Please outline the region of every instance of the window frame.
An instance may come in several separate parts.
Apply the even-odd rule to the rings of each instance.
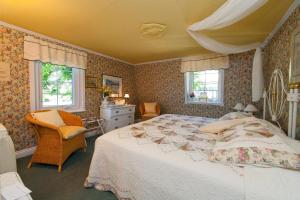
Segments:
[[[184,75],[184,90],[185,100],[185,104],[198,104],[209,105],[224,106],[224,69],[218,69],[219,73],[218,87],[219,89],[220,102],[216,103],[211,102],[207,102],[191,101],[189,95],[190,91],[188,90],[193,87],[192,86],[193,82],[192,83],[191,73],[194,73],[192,72],[185,72]],[[205,71],[210,71],[208,70],[202,70]],[[198,71],[201,72],[203,71]]]
[[[43,106],[42,103],[42,91],[41,68],[42,62],[38,61],[31,61],[29,62],[30,84],[30,103],[31,111],[40,110],[55,109],[59,109],[64,110],[70,112],[82,112],[86,111],[85,106],[85,70],[77,68],[72,68],[72,86],[73,84],[72,91],[73,95],[72,99],[73,103],[72,105],[68,105],[62,106],[64,105],[56,106]]]

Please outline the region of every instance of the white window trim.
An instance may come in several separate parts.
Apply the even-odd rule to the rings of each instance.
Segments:
[[[224,71],[225,70],[221,69],[219,71],[219,82],[218,80],[219,85],[221,98],[219,103],[215,103],[207,102],[209,103],[201,102],[195,102],[189,101],[189,96],[188,98],[189,93],[188,89],[191,88],[191,85],[187,86],[187,83],[191,84],[191,81],[187,80],[190,78],[188,72],[184,73],[184,90],[185,100],[185,104],[198,104],[209,105],[224,106]]]
[[[41,84],[40,77],[41,79],[40,72],[35,65],[39,64],[40,63],[34,61],[30,61],[29,64],[30,89],[30,105],[31,111],[39,110],[44,109],[61,109],[70,112],[82,112],[86,111],[85,106],[85,71],[83,70],[78,71],[74,71],[73,78],[75,75],[78,80],[79,80],[73,88],[73,90],[77,91],[73,92],[76,96],[72,97],[78,101],[77,106],[62,106],[46,107],[42,107],[41,102]]]

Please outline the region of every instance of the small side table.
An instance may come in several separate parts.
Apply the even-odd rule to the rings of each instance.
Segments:
[[[100,135],[105,133],[103,129],[104,121],[105,120],[100,118],[94,117],[89,117],[91,118],[86,118],[82,119],[82,120],[84,124],[84,126],[87,130],[88,131],[92,131],[97,130],[96,133]],[[93,127],[90,127],[91,126]]]

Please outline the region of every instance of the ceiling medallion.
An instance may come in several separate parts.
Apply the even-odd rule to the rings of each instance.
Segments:
[[[145,23],[141,25],[140,30],[142,35],[147,38],[158,38],[162,37],[164,33],[167,29],[167,26],[162,24],[154,23]]]

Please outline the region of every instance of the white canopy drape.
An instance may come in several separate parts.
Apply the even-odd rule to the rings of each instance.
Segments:
[[[86,69],[87,61],[87,53],[60,45],[36,38],[32,36],[25,36],[24,39],[24,59],[35,61],[48,62],[53,64],[69,66],[69,67],[73,67],[77,68]]]
[[[231,54],[245,52],[253,49],[257,49],[255,55],[253,66],[253,70],[256,76],[252,76],[252,82],[257,82],[254,84],[252,84],[252,101],[258,101],[262,97],[264,88],[263,84],[262,63],[261,58],[262,60],[261,52],[259,43],[254,43],[246,45],[232,45],[219,42],[198,32],[204,30],[214,30],[226,27],[235,23],[239,21],[255,11],[265,4],[268,0],[227,0],[220,8],[211,15],[205,19],[199,22],[195,23],[188,27],[187,31],[200,45],[209,50],[215,52],[223,54]],[[263,85],[258,85],[258,83],[261,84]]]
[[[206,70],[210,70],[225,69],[229,68],[229,57],[225,55],[219,54],[205,54],[207,55],[194,56],[190,57],[186,57],[182,59],[181,70],[182,73],[189,72],[201,71]]]

